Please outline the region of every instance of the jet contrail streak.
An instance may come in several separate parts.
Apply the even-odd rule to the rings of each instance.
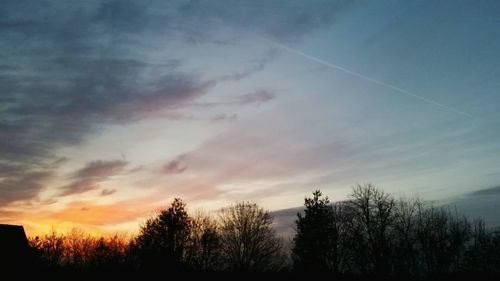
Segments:
[[[257,36],[259,39],[276,46],[307,59],[318,63],[331,68],[339,70],[343,72],[360,78],[373,83],[379,85],[386,87],[393,90],[398,93],[406,95],[422,101],[448,110],[458,114],[466,116],[473,119],[478,119],[470,114],[456,109],[432,100],[413,93],[409,91],[388,83],[372,78],[356,72],[335,64],[328,62],[313,56],[307,54],[282,44],[268,39],[261,36]]]

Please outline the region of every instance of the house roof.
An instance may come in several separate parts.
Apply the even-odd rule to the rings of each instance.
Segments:
[[[0,247],[3,251],[11,249],[14,250],[22,250],[28,248],[29,246],[28,242],[23,226],[14,225],[0,224]]]

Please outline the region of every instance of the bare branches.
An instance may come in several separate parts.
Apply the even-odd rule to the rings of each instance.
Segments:
[[[221,236],[223,244],[223,249],[225,261],[228,270],[239,271],[267,271],[279,269],[281,266],[282,242],[271,227],[273,220],[269,212],[259,207],[255,204],[247,203],[239,203],[233,206],[222,209],[220,214]]]
[[[389,194],[371,185],[357,185],[347,201],[332,203],[319,190],[304,200],[304,211],[297,215],[295,236],[293,240],[292,254],[294,271],[329,272],[336,274],[367,274],[371,275],[420,277],[442,275],[462,271],[500,273],[500,232],[489,231],[482,220],[471,221],[456,210],[445,207],[438,207],[420,200],[395,199]],[[30,244],[46,267],[53,270],[62,269],[72,272],[87,272],[91,270],[119,270],[153,273],[183,271],[211,271],[264,272],[289,270],[282,240],[272,227],[273,219],[270,212],[253,203],[243,202],[222,209],[216,219],[200,213],[194,216],[189,215],[185,204],[179,199],[175,199],[169,207],[146,221],[141,228],[139,235],[130,242],[122,236],[93,237],[78,229],[74,229],[66,235],[59,235],[54,231],[46,236],[30,239]]]

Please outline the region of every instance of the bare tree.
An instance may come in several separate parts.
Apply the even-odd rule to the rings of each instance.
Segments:
[[[88,266],[92,257],[96,243],[96,239],[87,234],[81,229],[77,228],[73,228],[65,237],[65,251],[64,255],[66,263],[76,268],[84,268]]]
[[[74,270],[105,269],[114,269],[124,264],[129,245],[124,236],[115,235],[113,236],[94,237],[77,228],[73,228],[70,232],[64,235],[59,235],[54,231],[47,235],[30,239],[30,243],[39,255],[40,261],[44,263],[45,268],[63,268]]]
[[[486,223],[481,219],[476,219],[472,224],[472,240],[465,254],[463,268],[467,271],[494,274],[500,274],[500,228],[489,232],[486,227]]]
[[[449,233],[450,218],[449,213],[442,208],[437,208],[431,205],[427,205],[422,203],[418,205],[417,222],[416,232],[418,245],[421,253],[421,259],[423,262],[423,270],[425,274],[440,274],[448,272],[452,259],[452,254],[451,243]]]
[[[223,256],[225,260],[227,270],[238,271],[267,271],[279,269],[282,265],[282,241],[277,236],[274,230],[271,226],[273,219],[269,213],[255,204],[249,203],[239,203],[230,207],[222,209],[220,216],[222,245],[223,245]]]
[[[221,238],[219,232],[219,228],[216,221],[209,216],[199,213],[198,213],[192,221],[189,247],[187,251],[187,259],[192,269],[196,271],[214,271],[218,270],[220,266],[221,250]]]
[[[472,236],[471,229],[471,225],[468,220],[465,216],[459,214],[455,207],[455,213],[453,216],[450,212],[450,222],[449,231],[451,252],[452,252],[453,271],[459,271],[462,267],[464,260],[464,256],[466,251],[466,247],[469,241]]]
[[[391,226],[395,217],[394,211],[395,201],[390,195],[378,189],[370,184],[365,185],[359,185],[354,188],[349,202],[352,208],[353,216],[354,243],[358,246],[354,249],[358,251],[355,256],[358,258],[358,265],[361,271],[370,273],[385,274],[390,272],[389,266],[391,235]]]
[[[411,275],[417,275],[418,263],[417,257],[418,253],[416,232],[417,216],[417,207],[420,201],[418,200],[407,200],[401,199],[396,202],[395,209],[394,222],[392,227],[394,232],[393,255],[392,259],[394,264],[394,271],[400,274]]]
[[[50,233],[40,237],[38,236],[29,239],[30,246],[35,249],[38,254],[43,265],[50,268],[57,267],[61,266],[63,261],[64,253],[64,248],[65,240],[62,235],[58,235],[56,231],[53,228]]]
[[[500,273],[500,230],[487,229],[485,221],[477,220],[472,223],[465,217],[447,207],[437,207],[419,200],[395,200],[389,195],[371,185],[357,185],[350,196],[350,200],[333,204],[317,190],[311,198],[305,198],[305,213],[298,214],[297,229],[292,250],[295,269],[317,272],[327,271],[339,274],[366,274],[399,275],[403,277],[421,277],[461,272]],[[113,272],[132,273],[185,270],[198,271],[272,271],[287,270],[283,243],[271,226],[273,221],[269,212],[252,203],[240,203],[221,210],[218,222],[205,215],[199,214],[193,218],[188,215],[184,203],[179,199],[175,199],[170,206],[145,222],[138,236],[129,243],[123,236],[94,237],[76,228],[65,235],[58,235],[55,231],[42,237],[30,238],[29,242],[37,256],[34,268],[46,272],[69,274]]]
[[[126,263],[129,246],[129,244],[125,236],[116,234],[114,235],[105,237],[101,237],[95,240],[95,243],[93,251],[91,255],[91,265],[93,268],[106,269],[114,269],[124,265]]]

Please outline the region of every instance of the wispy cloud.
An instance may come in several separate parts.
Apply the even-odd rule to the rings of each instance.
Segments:
[[[64,196],[82,193],[98,188],[99,183],[115,175],[122,173],[128,162],[121,160],[116,160],[108,161],[98,160],[89,163],[84,167],[76,171],[69,177],[72,182],[60,188],[62,191],[61,195]],[[110,195],[115,191],[104,190],[100,195]]]
[[[227,121],[231,122],[236,120],[238,116],[235,113],[231,114],[221,113],[223,114],[218,114],[212,117],[211,120],[215,122],[223,121]]]
[[[500,226],[500,218],[498,215],[498,202],[500,202],[500,186],[493,186],[495,187],[486,188],[471,192],[449,199],[446,203],[454,208],[456,207],[459,211],[464,213],[473,218],[481,218],[491,227],[496,227]]]
[[[185,162],[184,157],[185,156],[181,155],[176,158],[177,159],[172,160],[164,165],[163,168],[163,172],[168,175],[174,174],[178,174],[182,173],[188,169],[188,167]]]
[[[264,103],[272,100],[277,96],[273,93],[265,90],[261,90],[254,92],[255,93],[244,94],[238,97],[238,100],[239,98],[241,104],[254,104],[252,103],[259,104]]]
[[[117,190],[115,189],[103,189],[101,193],[101,196],[108,196],[113,194],[116,193]]]
[[[276,98],[276,94],[268,90],[258,90],[253,92],[237,95],[236,94],[232,100],[223,101],[205,102],[194,102],[188,105],[192,106],[203,107],[229,106],[242,106],[256,104],[254,105],[259,105],[263,103],[270,102]]]
[[[52,0],[41,0],[27,3],[9,1],[0,6],[0,36],[2,40],[0,74],[0,192],[0,217],[4,206],[21,201],[36,200],[57,174],[57,168],[70,162],[78,163],[78,159],[67,159],[57,154],[66,146],[79,147],[84,141],[100,134],[113,125],[122,125],[158,116],[172,120],[200,120],[197,115],[182,110],[197,103],[202,106],[223,105],[236,106],[258,105],[275,100],[276,94],[269,89],[236,91],[229,100],[203,104],[199,100],[222,83],[239,82],[265,69],[277,54],[275,50],[253,57],[234,68],[210,77],[203,74],[205,69],[192,68],[185,53],[170,51],[178,48],[177,44],[199,48],[196,52],[204,52],[205,43],[236,47],[250,31],[288,42],[299,39],[312,30],[327,26],[335,21],[336,14],[349,1],[319,1],[313,6],[300,1],[238,1],[226,3],[210,1],[149,1],[142,3],[135,1],[90,1],[71,3]],[[119,175],[140,170],[121,160],[99,160],[88,163],[64,178],[68,182],[59,187],[59,196],[75,195],[100,188],[101,183]],[[192,160],[215,161],[217,157],[194,153],[186,159],[178,158],[162,167],[165,174],[183,176],[189,173]],[[273,168],[267,173],[263,166],[244,164],[234,167],[235,178],[252,174],[271,173],[284,168]],[[236,121],[240,114],[229,111],[224,113],[212,112],[202,118],[205,122]],[[214,192],[218,181],[208,177],[206,184],[194,183],[187,186],[202,196]],[[87,214],[96,208],[76,204],[68,206],[68,216],[60,214],[60,220],[83,211]],[[216,165],[222,178],[232,178],[231,172],[220,165]],[[112,195],[117,190],[103,187],[102,196]],[[243,165],[251,167],[247,173],[235,169]],[[233,144],[221,142],[237,151]],[[242,153],[241,157],[250,156]]]
[[[14,194],[2,196],[2,202],[36,197],[51,169],[50,163],[59,158],[53,152],[62,146],[78,144],[89,135],[99,133],[104,124],[123,124],[145,118],[161,110],[169,109],[173,111],[202,96],[218,83],[243,79],[263,68],[272,56],[268,55],[236,70],[211,80],[204,80],[194,71],[188,73],[182,70],[183,61],[172,54],[159,60],[144,54],[153,54],[164,47],[166,37],[178,41],[189,36],[199,36],[209,40],[212,34],[209,30],[221,27],[209,19],[217,14],[221,6],[203,2],[196,3],[154,1],[139,3],[132,1],[102,1],[80,2],[76,5],[49,0],[26,2],[5,2],[0,9],[0,35],[5,43],[1,47],[0,88],[0,156],[8,165],[0,164],[0,172],[5,171],[0,187],[4,194]],[[205,31],[192,33],[189,22],[205,21],[198,26]],[[86,190],[89,186],[82,182],[74,182],[73,190]],[[235,21],[232,15],[223,15],[224,20]],[[248,7],[257,17],[259,9]],[[170,113],[163,116],[175,118],[181,116]]]
[[[17,201],[35,199],[44,188],[44,184],[52,175],[51,171],[34,171],[20,172],[17,167],[13,169],[16,175],[0,176],[0,184],[1,190],[0,203],[0,207]],[[4,166],[0,166],[0,170],[3,169],[10,169]]]
[[[471,193],[468,195],[473,196],[500,196],[500,186],[497,186],[489,188],[479,190]]]

